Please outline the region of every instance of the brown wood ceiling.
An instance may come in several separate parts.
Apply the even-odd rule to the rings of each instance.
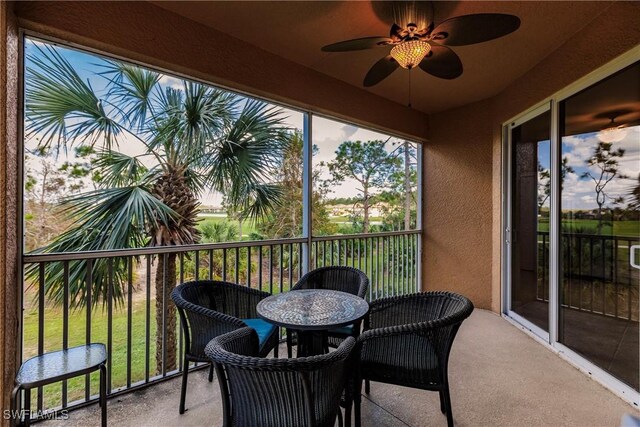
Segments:
[[[389,48],[343,53],[326,53],[319,50],[324,45],[347,39],[376,35],[387,35],[391,22],[382,20],[368,1],[304,1],[300,2],[252,1],[168,2],[153,2],[163,8],[231,35],[273,53],[359,87],[366,72],[378,59],[387,54]],[[518,31],[500,39],[475,45],[453,48],[463,61],[464,73],[460,78],[450,81],[438,79],[416,69],[411,77],[411,103],[413,108],[428,113],[443,111],[494,96],[564,43],[574,34],[587,25],[609,6],[611,2],[510,2],[475,2],[435,2],[435,22],[440,22],[450,17],[474,13],[510,13],[520,17],[523,23]],[[409,104],[409,71],[400,69],[384,81],[367,90],[401,104]]]

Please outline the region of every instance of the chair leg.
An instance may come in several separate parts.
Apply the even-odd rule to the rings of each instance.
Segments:
[[[105,364],[100,366],[100,394],[101,418],[101,427],[107,427],[107,402],[106,398],[107,392],[106,386],[107,380],[107,369]]]
[[[365,379],[364,381],[365,385],[365,392],[366,394],[370,394],[370,381]]]
[[[213,381],[214,369],[213,364],[210,364],[210,367],[208,377],[208,381],[211,382]]]
[[[451,400],[450,396],[449,387],[447,383],[445,383],[445,387],[443,391],[445,403],[445,408],[447,419],[447,426],[449,427],[453,427],[454,425],[453,417],[452,415]]]
[[[275,348],[274,346],[273,353],[275,359],[279,358],[279,340],[277,340],[276,343]],[[278,332],[278,336],[280,336],[279,334]]]
[[[185,355],[183,366],[183,370],[181,390],[179,409],[179,414],[184,414],[185,410],[185,402],[187,385],[189,366],[189,361]]]
[[[354,419],[354,427],[361,427],[361,403],[362,383],[362,379],[357,379],[355,385],[355,389],[353,395]]]
[[[440,402],[440,408],[442,413],[445,414],[446,414],[445,400],[444,393],[441,389],[439,392]]]
[[[287,329],[286,332],[287,339],[286,337],[287,344],[287,352],[288,358],[292,358],[292,336],[291,338],[292,331]]]
[[[337,413],[338,423],[339,427],[343,427],[344,426],[343,421],[342,412],[340,408],[338,408],[338,415]]]
[[[345,421],[344,423],[345,427],[351,427],[351,415],[353,402],[348,402],[345,408],[345,413],[344,415]]]

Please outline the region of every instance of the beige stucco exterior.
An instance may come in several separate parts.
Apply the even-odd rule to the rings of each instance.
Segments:
[[[2,282],[0,290],[0,362],[3,378],[0,388],[3,409],[9,407],[9,396],[17,364],[17,355],[16,348],[18,325],[18,288],[17,281],[18,247],[17,207],[18,191],[18,163],[17,158],[18,142],[18,36],[17,27],[10,4],[2,2],[0,6],[0,64],[4,65],[0,69],[0,229],[0,275]]]
[[[615,2],[597,20],[576,34],[539,64],[495,97],[456,109],[429,116],[291,62],[152,5],[143,3],[83,3],[33,2],[14,4],[3,2],[0,6],[0,81],[2,88],[0,95],[0,186],[3,196],[0,200],[0,272],[4,280],[0,290],[0,316],[2,323],[0,338],[0,363],[4,372],[0,389],[5,409],[16,365],[15,350],[19,301],[17,279],[18,253],[18,86],[18,27],[232,88],[414,139],[428,142],[424,145],[423,290],[446,289],[468,295],[477,307],[500,311],[501,279],[501,124],[567,85],[637,45],[640,40],[640,2]],[[246,67],[246,58],[250,58],[257,67]]]
[[[640,40],[640,2],[614,2],[599,18],[584,28],[535,67],[493,98],[431,116],[428,141],[425,145],[424,194],[423,288],[428,289],[449,289],[469,296],[477,307],[500,311],[501,304],[501,234],[502,124],[508,120],[541,102],[556,92],[636,46]]]

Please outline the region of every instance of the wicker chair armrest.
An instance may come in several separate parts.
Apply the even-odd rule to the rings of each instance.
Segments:
[[[401,295],[397,296],[377,299],[369,303],[370,309],[364,321],[365,330],[370,329],[371,319],[375,319],[375,324],[385,324],[385,310],[392,308],[400,308],[407,312],[413,308],[403,303],[414,298],[422,298],[426,296],[452,295],[450,292],[438,291],[427,294],[423,293]],[[427,321],[409,324],[389,324],[376,329],[385,329],[391,327],[398,327],[411,325],[415,328],[420,329],[433,329],[460,323],[469,316],[474,309],[473,304],[465,298],[465,303],[462,309],[450,315]]]
[[[255,333],[252,329],[247,327],[215,338],[208,344],[205,353],[214,361],[224,365],[229,364],[234,366],[257,371],[271,371],[275,370],[296,372],[315,371],[332,364],[337,360],[345,358],[349,356],[356,344],[355,338],[349,337],[340,345],[338,349],[327,354],[291,359],[266,359],[251,355],[243,355],[232,352],[224,348],[224,343],[227,340],[237,339],[239,335],[251,335],[251,332]]]
[[[419,334],[424,334],[437,329],[442,326],[441,319],[437,321],[416,323],[412,324],[398,325],[380,328],[370,329],[366,330],[359,335],[358,340],[360,343],[377,338],[402,335]]]

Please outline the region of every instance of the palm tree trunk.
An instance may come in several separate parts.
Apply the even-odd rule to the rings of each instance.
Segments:
[[[171,299],[171,293],[176,284],[176,254],[172,253],[158,256],[158,265],[155,277],[156,303],[156,373],[160,374],[164,372],[169,372],[176,369],[176,347],[177,343],[176,336],[177,327],[176,318],[176,309]],[[166,345],[166,353],[163,349],[163,344]],[[165,362],[165,368],[163,371],[163,362]]]

